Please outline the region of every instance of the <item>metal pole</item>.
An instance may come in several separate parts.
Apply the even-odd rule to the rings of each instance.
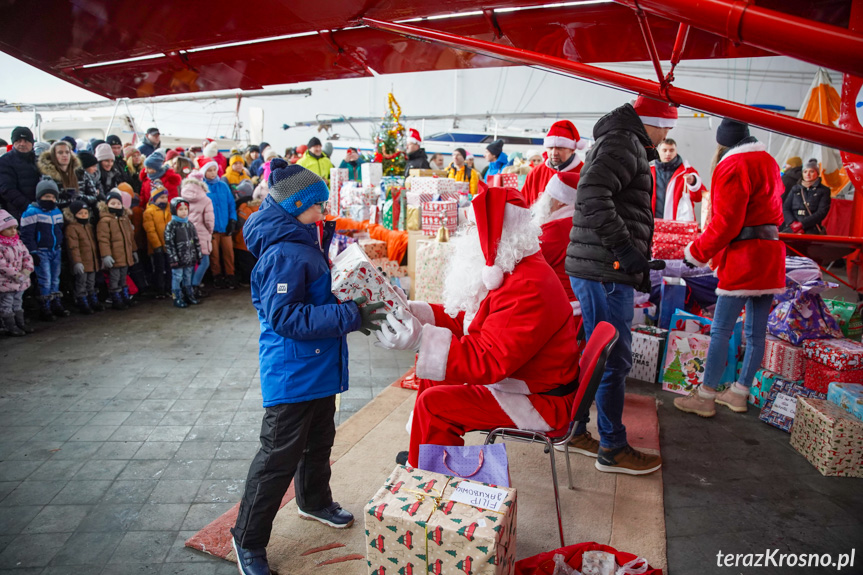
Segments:
[[[640,93],[658,100],[665,100],[713,115],[728,117],[787,135],[836,148],[863,154],[863,134],[858,134],[749,106],[671,86],[663,90],[659,83],[601,68],[535,52],[409,25],[364,18],[362,23],[374,29],[384,30],[410,38],[429,41],[459,49],[478,53],[511,62],[555,70],[621,89]]]
[[[665,82],[666,78],[663,72],[653,36],[648,23],[646,15],[640,9],[636,9],[636,15],[646,46],[648,52],[656,72],[658,80],[661,84]]]
[[[110,119],[106,128],[105,133],[106,140],[109,134],[109,133],[117,113],[118,108],[121,100],[117,99],[115,102]]]
[[[634,10],[643,10],[670,20],[687,24],[732,40],[741,43],[760,48],[832,69],[863,76],[863,35],[854,31],[763,8],[751,3],[737,0],[613,0]],[[852,5],[860,1],[852,0]]]

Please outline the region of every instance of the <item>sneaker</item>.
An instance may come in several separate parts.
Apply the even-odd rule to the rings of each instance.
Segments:
[[[688,396],[676,398],[673,403],[676,408],[687,413],[693,413],[706,418],[712,417],[716,414],[715,406],[715,402],[714,398],[710,398],[702,397],[699,393],[699,388],[695,388]]]
[[[354,516],[349,512],[341,507],[337,502],[334,502],[327,507],[318,511],[308,512],[298,508],[299,515],[302,519],[319,521],[333,528],[342,529],[352,527],[354,520]]]
[[[660,455],[649,455],[636,450],[628,445],[613,450],[599,449],[595,466],[600,471],[612,473],[620,473],[632,475],[645,475],[660,469],[662,463]]]
[[[243,575],[270,575],[271,572],[268,563],[265,548],[257,549],[246,549],[239,546],[235,538],[232,537],[232,545],[237,558],[237,563],[239,568],[239,572]]]
[[[714,400],[716,404],[722,405],[727,407],[733,411],[739,413],[745,413],[748,409],[747,405],[748,397],[748,390],[744,393],[737,392],[734,388],[736,384],[733,384],[727,388],[716,396]]]
[[[216,289],[225,289],[226,287],[225,280],[224,276],[218,275],[219,276],[214,276],[213,281],[213,287]]]
[[[402,451],[397,454],[396,459],[396,463],[399,465],[407,465],[407,463],[409,452],[407,451]]]
[[[570,441],[568,447],[570,452],[576,453],[591,457],[596,457],[599,449],[599,441],[593,438],[589,431],[582,434],[574,436]],[[555,449],[562,452],[566,450],[566,446],[562,445],[554,445]]]

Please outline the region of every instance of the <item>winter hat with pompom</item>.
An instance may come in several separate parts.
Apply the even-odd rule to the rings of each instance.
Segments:
[[[292,165],[283,159],[277,158],[271,161],[271,171],[268,181],[270,196],[292,216],[297,216],[316,203],[326,202],[329,198],[329,188],[322,178],[305,168],[296,164]]]

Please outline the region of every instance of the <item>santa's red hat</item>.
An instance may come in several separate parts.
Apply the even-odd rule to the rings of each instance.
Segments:
[[[545,191],[553,198],[565,204],[574,205],[576,201],[576,194],[579,178],[579,174],[574,172],[558,172],[551,178],[546,186]]]
[[[543,144],[545,148],[559,147],[573,149],[584,149],[587,145],[585,141],[581,139],[577,130],[573,123],[568,120],[560,120],[552,125],[544,139]]]
[[[634,108],[644,124],[662,128],[674,128],[678,117],[678,111],[677,107],[663,101],[659,101],[639,95],[634,104]]]
[[[416,129],[409,129],[409,134],[407,139],[407,143],[420,144],[422,139],[419,133]]]
[[[492,187],[481,192],[474,197],[472,204],[477,226],[479,238],[486,264],[482,271],[482,278],[484,286],[490,291],[499,288],[503,282],[503,271],[496,263],[497,251],[504,227],[509,227],[507,223],[517,221],[519,217],[518,210],[524,210],[529,219],[529,209],[522,195],[515,188],[506,188]]]

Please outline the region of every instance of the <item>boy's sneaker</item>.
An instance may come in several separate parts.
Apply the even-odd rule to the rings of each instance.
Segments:
[[[333,528],[342,529],[352,527],[354,520],[354,516],[348,511],[343,509],[336,501],[325,508],[317,511],[305,511],[298,508],[298,514],[302,519],[311,520],[316,520]]]
[[[573,437],[570,441],[568,446],[570,452],[576,453],[591,457],[596,457],[599,449],[599,441],[593,438],[589,432],[584,433]],[[562,452],[566,450],[565,445],[554,445],[555,449]]]
[[[632,475],[641,475],[648,474],[660,469],[662,463],[660,455],[649,455],[636,450],[628,445],[615,449],[599,449],[595,466],[600,471],[612,473],[620,473]]]
[[[225,280],[224,276],[220,275],[216,276],[214,276],[213,281],[213,287],[217,289],[225,289]]]
[[[717,404],[725,406],[737,413],[743,413],[747,412],[748,388],[744,392],[741,388],[739,391],[734,389],[737,384],[732,384],[716,396],[714,401]]]
[[[268,563],[265,548],[257,549],[246,549],[239,546],[235,538],[232,537],[232,545],[237,558],[237,563],[239,568],[239,572],[243,575],[270,575],[271,572]]]

